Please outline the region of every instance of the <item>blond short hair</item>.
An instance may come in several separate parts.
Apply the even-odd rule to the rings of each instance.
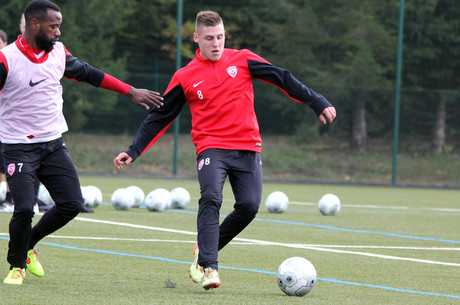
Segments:
[[[202,11],[197,14],[196,19],[195,28],[195,32],[198,33],[198,29],[202,26],[215,26],[220,24],[224,24],[222,19],[218,13],[213,11]]]

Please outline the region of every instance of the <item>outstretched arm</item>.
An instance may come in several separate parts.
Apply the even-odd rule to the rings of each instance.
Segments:
[[[176,83],[173,77],[172,85],[168,88],[164,97],[164,106],[160,108],[153,108],[145,119],[141,124],[132,143],[126,151],[120,153],[114,160],[114,165],[117,169],[121,169],[124,164],[130,164],[151,147],[173,122],[181,110],[186,101],[183,90],[180,84]]]
[[[109,90],[114,91],[127,96],[131,99],[133,103],[147,109],[151,106],[158,108],[163,106],[163,99],[158,92],[151,91],[146,89],[138,89],[129,85],[114,77],[98,69],[93,67],[87,63],[82,61],[68,53],[66,54],[66,66],[64,74],[65,77],[79,82],[86,82],[96,87],[100,87]]]
[[[316,92],[299,81],[287,70],[273,65],[258,55],[248,50],[246,50],[248,61],[248,67],[252,77],[278,87],[293,100],[310,106],[315,112],[323,124],[330,123],[334,120],[336,113],[334,108],[328,100],[320,94]]]

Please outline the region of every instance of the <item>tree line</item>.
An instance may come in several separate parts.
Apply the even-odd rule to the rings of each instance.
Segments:
[[[277,89],[255,81],[256,108],[262,133],[295,135],[301,142],[325,136],[347,139],[352,147],[365,151],[371,139],[391,139],[393,134],[395,79],[399,0],[309,0],[231,0],[184,1],[182,33],[182,66],[186,65],[195,55],[196,46],[192,38],[196,13],[201,10],[216,10],[222,15],[226,29],[226,46],[232,48],[247,48],[259,54],[274,64],[288,69],[297,78],[325,96],[336,106],[339,117],[332,126],[321,127],[310,110],[302,111]],[[78,0],[56,0],[63,13],[62,40],[70,52],[84,61],[136,86],[163,92],[175,70],[177,19],[177,0]],[[429,143],[432,152],[441,153],[448,147],[460,150],[460,93],[459,86],[460,74],[460,7],[455,0],[406,0],[403,54],[401,109],[401,138]],[[64,111],[71,130],[98,133],[134,133],[147,112],[113,93],[64,80]],[[19,33],[19,19],[28,0],[4,0],[0,6],[0,27],[8,33],[11,43]],[[190,131],[190,113],[185,108],[181,116],[181,133]]]

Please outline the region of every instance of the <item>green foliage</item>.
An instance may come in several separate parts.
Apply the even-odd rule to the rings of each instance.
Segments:
[[[126,24],[127,13],[133,6],[134,1],[103,1],[84,0],[79,2],[69,1],[61,5],[63,16],[63,23],[61,27],[62,38],[68,50],[75,56],[97,68],[122,79],[125,71],[126,58],[114,52],[116,32]],[[71,81],[63,81],[64,91],[64,113],[69,119],[70,128],[77,130],[83,127],[93,118],[92,113],[109,113],[116,110],[118,95],[112,92],[98,89],[85,84],[76,84]]]
[[[320,135],[351,138],[355,101],[359,97],[366,97],[368,137],[390,137],[392,132],[395,69],[396,59],[399,1],[319,0],[310,1],[294,0],[271,1],[267,0],[199,0],[183,2],[182,65],[186,65],[195,54],[196,46],[192,38],[196,13],[201,10],[216,10],[223,16],[226,29],[226,46],[233,48],[248,48],[275,64],[291,71],[295,77],[328,98],[338,110],[338,118],[332,126],[320,129]],[[135,86],[163,92],[176,68],[177,0],[116,0],[112,1],[92,0],[69,1],[56,0],[63,12],[62,39],[71,53],[95,66]],[[402,134],[428,140],[434,125],[436,102],[443,98],[447,101],[447,136],[458,142],[460,126],[458,112],[460,68],[459,56],[460,8],[455,0],[406,1],[404,38],[401,127]],[[71,129],[110,133],[134,133],[146,114],[120,95],[69,81],[63,81],[65,96],[64,110]],[[303,122],[310,126],[317,124],[317,119],[310,110],[293,103],[275,88],[255,82],[255,103],[262,132],[289,134],[302,133]],[[18,25],[20,16],[28,0],[5,0],[0,5],[0,27],[7,31],[11,43],[19,32]],[[188,132],[190,128],[190,113],[184,110],[181,122],[181,132]]]

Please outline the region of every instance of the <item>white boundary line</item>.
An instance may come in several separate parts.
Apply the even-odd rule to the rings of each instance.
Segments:
[[[425,210],[443,212],[460,212],[460,209],[450,208],[441,208],[423,207],[417,208],[405,206],[391,206],[371,205],[349,204],[342,204],[343,207],[359,208],[380,209],[386,209],[407,210]],[[317,203],[307,202],[293,201],[288,202],[291,204],[313,206],[317,206]]]
[[[253,239],[237,238],[232,239],[236,241],[254,243],[265,245],[279,246],[292,248],[307,249],[318,251],[358,255],[372,257],[395,260],[409,261],[430,264],[442,265],[451,266],[455,266],[460,267],[460,264],[456,263],[443,262],[410,258],[376,254],[372,253],[361,252],[357,252],[342,250],[328,249],[324,247],[319,247],[306,245],[296,244],[292,244],[273,242]],[[181,230],[170,229],[155,227],[125,223],[92,219],[80,217],[74,218],[77,220],[89,222],[109,224],[130,227],[175,233],[190,235],[195,235],[198,233],[189,231]]]
[[[371,249],[384,249],[407,250],[414,250],[437,251],[460,251],[460,248],[442,247],[412,247],[390,246],[375,246],[353,245],[331,245],[309,244],[292,244],[293,246],[302,247],[313,247],[336,248],[348,248]],[[147,242],[155,242],[178,243],[191,243],[195,244],[197,242],[193,240],[180,240],[158,239],[149,239],[127,238],[98,237],[94,236],[70,236],[54,235],[50,235],[46,238],[67,239],[92,240],[124,241]],[[231,244],[250,245],[265,245],[264,243],[256,242],[233,242],[232,240]],[[0,236],[8,236],[8,233],[0,233]]]
[[[292,244],[266,241],[254,239],[238,238],[234,238],[233,241],[237,241],[260,245],[278,246],[292,248],[303,249],[307,249],[316,251],[337,253],[358,255],[392,260],[396,260],[416,262],[420,263],[440,265],[460,267],[460,263],[453,263],[436,261],[402,257],[361,252],[333,249],[328,249],[329,246],[325,245],[321,246],[302,244]],[[98,223],[121,226],[143,229],[155,231],[159,231],[197,236],[196,232],[148,226],[125,223],[111,221],[92,219],[80,217],[76,217],[75,220],[87,222]]]

